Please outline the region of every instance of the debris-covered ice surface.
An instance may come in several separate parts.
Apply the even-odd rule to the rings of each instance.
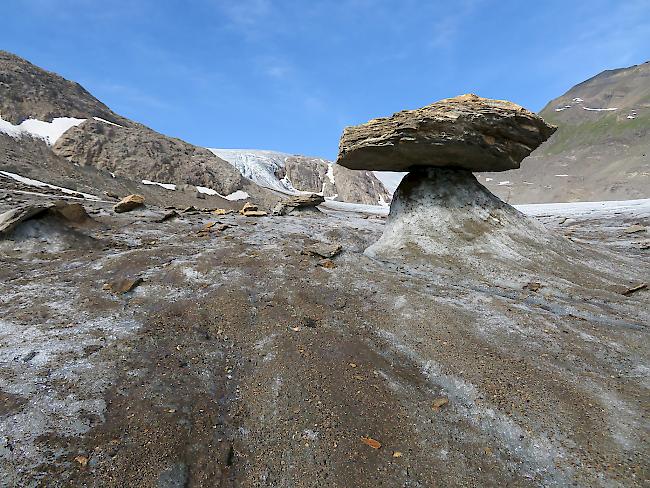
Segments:
[[[505,253],[496,259],[485,255],[486,274],[463,273],[453,259],[432,264],[383,262],[364,255],[364,250],[379,238],[385,226],[385,209],[326,201],[321,215],[276,217],[216,216],[207,212],[183,213],[168,222],[155,222],[165,211],[154,207],[113,215],[108,202],[83,202],[96,224],[82,230],[94,244],[82,248],[53,223],[32,222],[0,241],[0,298],[0,481],[6,486],[299,486],[645,486],[644,464],[649,451],[645,414],[650,376],[647,325],[650,320],[648,290],[622,294],[647,279],[649,267],[643,244],[647,238],[648,201],[545,205],[518,207],[568,243],[565,269],[550,264],[540,243],[539,261],[522,261]],[[326,260],[306,252],[316,243],[342,245],[342,252]],[[46,196],[21,194],[20,198],[42,203]],[[122,294],[119,283],[138,283]],[[1,200],[0,213],[16,203]]]

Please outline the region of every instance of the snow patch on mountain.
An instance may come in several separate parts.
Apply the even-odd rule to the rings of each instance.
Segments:
[[[175,184],[167,183],[162,183],[149,180],[144,179],[146,180],[142,180],[142,183],[146,185],[156,185],[169,190],[176,190],[176,186]],[[114,177],[113,173],[110,174]]]
[[[365,185],[361,191],[368,191],[374,205],[388,205],[392,191],[386,192],[382,181],[368,181],[362,174],[356,175],[349,174],[343,171],[340,175],[335,162],[326,159],[266,150],[207,148],[216,156],[230,163],[246,178],[263,187],[286,194],[302,194],[318,192],[328,200],[346,198],[365,198],[364,202],[369,203],[366,196],[360,197],[350,193],[351,186],[359,190],[355,185]],[[389,178],[395,179],[393,191],[405,173],[390,173]],[[349,178],[359,178],[358,183],[352,183]]]
[[[587,111],[614,111],[618,109],[616,108],[593,108],[585,107],[583,106],[582,108]]]
[[[94,120],[101,122],[118,127],[123,127],[123,126],[107,120],[99,117],[93,117]]]
[[[6,171],[0,171],[0,176],[12,179],[26,185],[41,188],[47,188],[59,191],[66,194],[76,196],[80,195],[88,199],[99,200],[99,197],[67,188],[54,185]]]
[[[250,197],[250,196],[247,192],[240,190],[238,190],[224,197],[224,198],[231,201],[237,201],[246,199]]]
[[[213,189],[207,187],[197,186],[196,187],[198,193],[214,196],[219,195],[219,193]]]
[[[59,137],[69,129],[80,124],[86,120],[72,117],[61,117],[55,118],[50,122],[41,121],[36,119],[27,119],[17,125],[5,120],[0,117],[0,132],[8,135],[16,139],[28,136],[43,139],[48,145],[52,145],[57,141]]]

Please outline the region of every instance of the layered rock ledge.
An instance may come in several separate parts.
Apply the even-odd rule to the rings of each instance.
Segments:
[[[366,123],[345,129],[340,141],[337,163],[350,169],[357,169],[388,171],[408,171],[421,166],[451,167],[473,171],[502,171],[519,168],[519,163],[537,147],[555,132],[556,127],[548,124],[539,116],[511,102],[484,98],[471,94],[445,99],[419,109],[398,112],[389,117],[374,119]]]

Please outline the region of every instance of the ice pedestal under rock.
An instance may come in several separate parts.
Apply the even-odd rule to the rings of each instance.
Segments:
[[[403,179],[394,195],[385,231],[379,240],[364,251],[367,255],[391,261],[400,261],[409,257],[460,258],[462,264],[477,264],[487,256],[508,259],[532,259],[551,244],[555,250],[559,239],[552,235],[538,222],[526,216],[491,193],[479,183],[471,172],[462,170],[430,167],[412,171]]]

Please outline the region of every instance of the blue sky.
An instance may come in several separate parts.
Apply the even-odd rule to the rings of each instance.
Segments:
[[[650,0],[448,0],[340,0],[336,1],[300,0],[13,0],[4,2],[0,48],[12,51],[43,67],[79,82],[115,111],[165,133],[202,146],[260,148],[335,158],[342,127],[467,92],[511,100],[536,111],[577,83],[605,69],[627,66],[650,60]]]

